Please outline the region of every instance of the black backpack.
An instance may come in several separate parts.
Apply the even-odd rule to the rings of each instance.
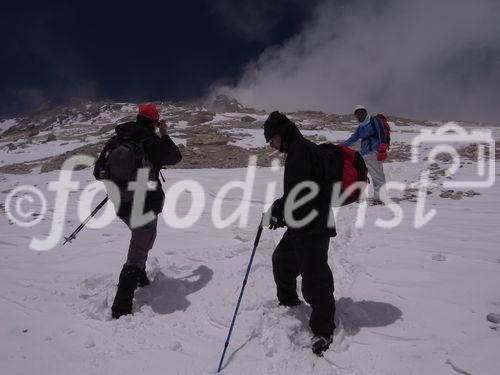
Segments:
[[[114,182],[118,187],[120,195],[120,205],[131,205],[133,198],[135,192],[128,190],[128,183],[137,179],[137,173],[140,168],[149,168],[148,181],[157,181],[157,177],[153,166],[144,150],[142,142],[128,139],[119,139],[117,143],[110,148],[103,151],[94,168],[94,176],[99,180],[106,180]],[[118,211],[119,210],[117,197],[109,196]]]
[[[149,168],[149,180],[156,180],[153,165],[148,159],[141,142],[124,139],[117,142],[116,146],[105,151],[104,159],[97,162],[95,167],[97,170],[95,174],[97,179],[102,180],[109,180],[114,182],[120,186],[136,180],[138,170],[142,168]]]
[[[104,149],[94,168],[94,176],[99,180],[106,180],[114,182],[119,189],[121,202],[125,204],[131,204],[135,192],[128,190],[128,183],[137,179],[137,173],[140,168],[149,168],[148,181],[157,181],[157,177],[153,165],[149,160],[141,142],[128,139],[119,139],[115,145],[108,149]],[[115,203],[115,198],[111,196],[111,200]]]

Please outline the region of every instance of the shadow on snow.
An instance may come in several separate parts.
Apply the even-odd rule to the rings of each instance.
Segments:
[[[359,332],[361,328],[368,327],[380,327],[389,326],[402,317],[402,311],[394,305],[388,303],[362,300],[363,301],[354,301],[353,299],[343,297],[336,301],[335,323],[338,328],[344,330],[345,334],[351,336],[355,335]],[[311,309],[309,305],[302,304],[296,308],[293,308],[289,311],[306,326],[308,326]]]
[[[211,281],[213,274],[213,270],[205,266],[200,266],[190,275],[176,279],[168,277],[160,271],[150,285],[144,288],[139,289],[135,294],[135,300],[138,307],[145,305],[149,305],[155,313],[164,314],[169,314],[178,311],[185,311],[191,303],[187,298],[188,295],[196,292],[203,288]]]

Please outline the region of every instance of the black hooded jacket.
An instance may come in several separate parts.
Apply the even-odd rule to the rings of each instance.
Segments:
[[[330,212],[330,205],[331,191],[326,183],[325,158],[318,145],[304,138],[295,124],[284,115],[278,112],[273,112],[265,122],[264,127],[266,141],[270,140],[274,134],[280,134],[282,141],[280,151],[287,153],[284,168],[284,195],[273,204],[273,213],[284,215],[284,206],[287,198],[292,189],[298,184],[305,181],[315,182],[320,188],[319,193],[315,198],[293,211],[293,218],[298,221],[305,217],[314,209],[318,212],[316,218],[306,226],[299,228],[288,227],[291,232],[312,234],[317,233],[327,234],[332,237],[336,235],[335,226],[328,227],[328,219]],[[308,193],[310,189],[303,189],[296,197],[296,201]]]
[[[149,161],[152,163],[157,182],[156,189],[152,191],[147,191],[144,212],[153,211],[156,215],[162,211],[164,199],[164,193],[158,177],[162,166],[167,165],[174,165],[180,162],[182,157],[179,149],[169,136],[165,135],[160,138],[154,131],[146,126],[138,125],[135,121],[122,124],[115,127],[116,135],[109,139],[96,162],[94,170],[94,176],[99,179],[98,175],[100,167],[105,161],[107,152],[115,148],[120,141],[128,139],[137,142],[141,142]],[[130,214],[132,203],[121,203],[116,215],[128,217]]]

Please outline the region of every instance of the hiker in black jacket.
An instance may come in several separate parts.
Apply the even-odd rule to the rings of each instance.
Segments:
[[[94,168],[94,175],[97,179],[101,179],[100,174],[110,152],[122,141],[130,141],[140,143],[148,160],[152,165],[153,172],[149,175],[155,177],[156,188],[146,193],[143,213],[152,212],[154,215],[154,219],[145,224],[138,227],[131,226],[131,215],[133,200],[127,200],[121,199],[120,207],[116,207],[117,215],[131,230],[131,238],[126,262],[121,271],[116,295],[112,308],[112,317],[117,318],[131,313],[133,296],[137,286],[144,286],[149,284],[145,268],[148,254],[154,243],[156,236],[157,216],[162,210],[164,199],[164,193],[158,177],[162,166],[176,164],[181,161],[182,157],[179,149],[168,135],[166,122],[159,119],[159,113],[155,106],[150,104],[139,105],[139,111],[136,122],[130,122],[118,125],[115,129],[116,135],[109,139],[99,157]],[[154,131],[158,128],[160,136]]]
[[[309,324],[313,333],[312,349],[315,354],[321,355],[330,345],[335,327],[334,320],[335,309],[333,276],[328,263],[328,251],[330,238],[336,235],[334,224],[328,225],[331,189],[325,183],[325,164],[324,155],[316,144],[304,138],[294,123],[281,113],[274,111],[264,123],[264,136],[270,146],[286,154],[284,170],[284,195],[274,202],[271,208],[270,228],[288,227],[272,256],[273,273],[277,288],[277,295],[280,305],[293,307],[300,304],[296,289],[296,277],[302,275],[302,293],[305,300],[312,308]],[[315,198],[290,213],[285,208],[290,203],[287,199],[292,190],[299,184],[308,180],[320,188]],[[290,225],[291,220],[299,221],[305,218],[314,211],[318,214],[309,224],[297,226]],[[304,187],[296,197],[296,201],[308,194],[311,190]]]

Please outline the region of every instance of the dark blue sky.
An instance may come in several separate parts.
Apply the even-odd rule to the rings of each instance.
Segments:
[[[142,101],[158,99],[173,100],[194,99],[203,96],[214,82],[222,80],[236,80],[246,64],[259,56],[266,47],[282,43],[298,32],[317,1],[279,0],[275,1],[185,0],[181,1],[143,1],[135,3],[124,1],[84,1],[72,2],[12,1],[3,4],[0,16],[0,118],[24,113],[47,101],[63,103],[73,97],[130,101]]]

